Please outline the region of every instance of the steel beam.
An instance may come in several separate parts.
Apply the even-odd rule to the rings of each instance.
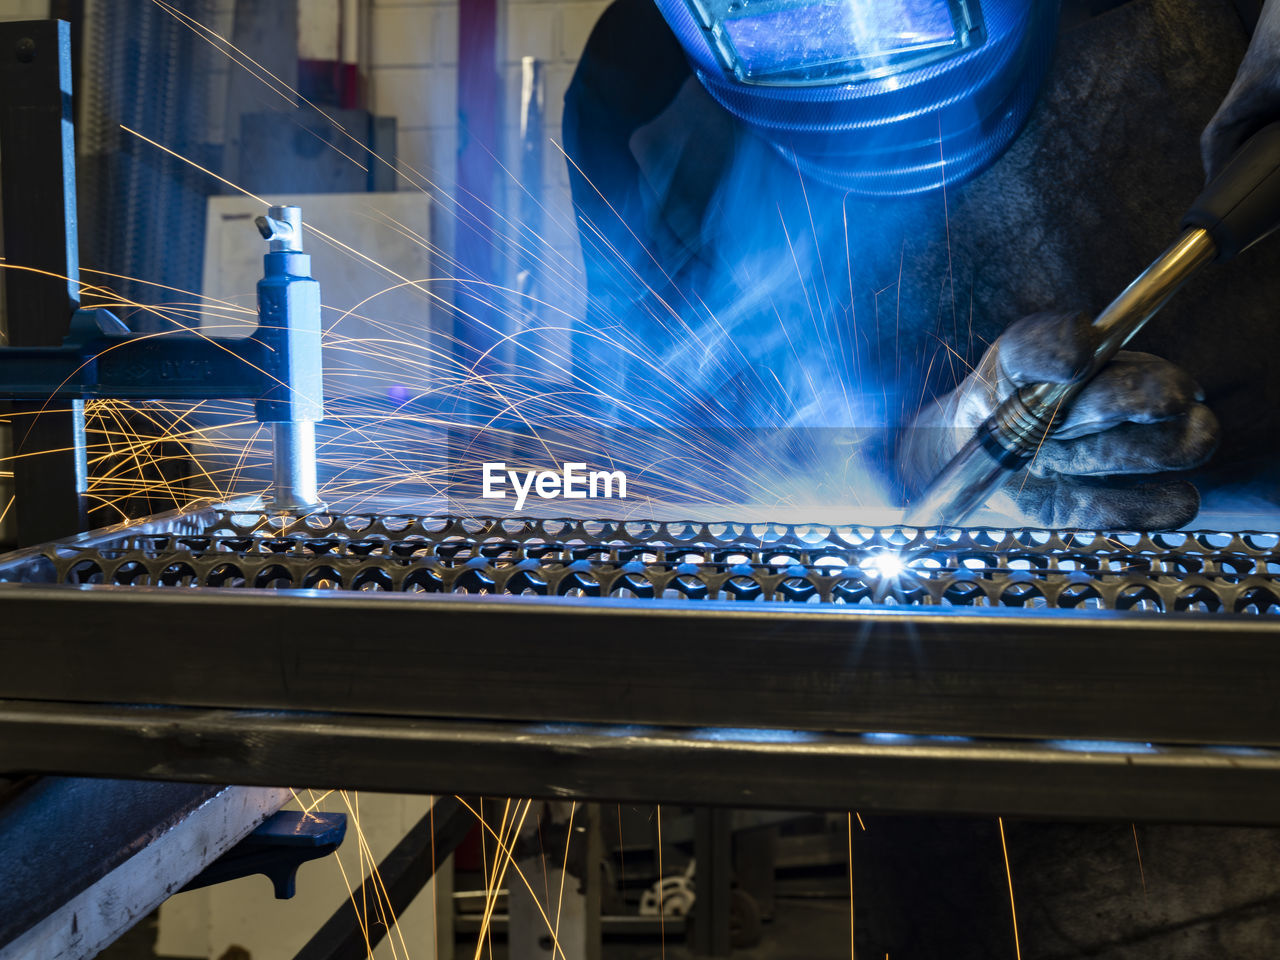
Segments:
[[[94,956],[244,837],[288,798],[288,792],[272,788],[200,787],[185,784],[46,779],[34,784],[5,806],[0,817],[0,848],[6,852],[0,870],[0,960],[77,960]],[[9,731],[5,737],[24,737],[23,731]]]
[[[446,796],[434,801],[430,809],[365,879],[362,885],[321,927],[296,955],[295,960],[363,960],[390,930],[386,923],[366,923],[356,905],[373,902],[385,905],[386,917],[400,917],[465,837],[477,820],[456,797]]]
[[[1215,614],[1152,615],[1135,612],[847,608],[701,601],[548,598],[105,586],[86,588],[0,583],[0,698],[369,713],[427,717],[907,733],[1043,739],[1113,739],[1175,743],[1280,746],[1280,622],[1276,618]]]
[[[1142,743],[1012,742],[934,737],[894,737],[714,729],[679,729],[445,721],[403,717],[158,708],[0,701],[0,772],[78,770],[88,775],[264,785],[285,782],[305,787],[703,805],[957,814],[1185,823],[1272,824],[1280,823],[1280,750],[1148,746]]]
[[[3,208],[3,250],[6,260],[5,297],[8,346],[53,346],[59,344],[79,303],[78,241],[71,89],[72,65],[70,27],[63,21],[0,23],[0,202]],[[85,529],[87,525],[83,496],[87,483],[82,401],[14,404],[14,475],[19,543],[39,543]]]
[[[732,836],[729,810],[704,806],[695,811],[695,831],[694,852],[696,861],[693,952],[696,957],[724,957],[731,953],[730,891],[732,884]]]

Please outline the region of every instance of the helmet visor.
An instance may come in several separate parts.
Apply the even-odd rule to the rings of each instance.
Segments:
[[[717,60],[729,75],[742,83],[778,86],[801,86],[843,83],[887,77],[959,54],[982,43],[982,22],[977,0],[685,0]]]

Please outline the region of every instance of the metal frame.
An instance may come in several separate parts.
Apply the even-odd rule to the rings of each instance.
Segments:
[[[1174,616],[1089,612],[1057,617],[1011,610],[756,608],[727,603],[365,594],[312,591],[184,591],[151,587],[68,587],[1,584],[0,698],[362,713],[524,721],[678,725],[1026,738],[1100,738],[1177,743],[1280,745],[1275,676],[1280,676],[1280,624],[1269,618],[1190,614]]]
[[[307,785],[398,792],[525,796],[795,809],[850,809],[862,812],[992,814],[1020,817],[1252,824],[1274,824],[1280,792],[1280,750],[1256,748],[1159,747],[1138,743],[969,739],[676,728],[445,720],[356,714],[155,707],[0,700],[0,769],[76,770],[86,775],[222,783]]]
[[[0,870],[5,909],[0,919],[0,960],[29,960],[34,957],[93,957],[248,834],[287,799],[288,792],[274,787],[196,787],[180,784],[46,778],[29,785],[1,808],[0,845],[8,854]]]
[[[59,345],[80,302],[74,143],[71,121],[71,35],[68,23],[51,21],[0,23],[0,204],[3,208],[4,253],[9,263],[34,269],[5,271],[6,342],[11,348]],[[83,496],[87,483],[82,402],[49,401],[14,403],[14,480],[17,496],[15,513],[20,543],[33,544],[86,529],[87,523]]]
[[[1254,615],[756,603],[159,587],[0,583],[0,770],[73,771],[103,776],[710,804],[1230,822],[1274,822],[1280,799],[1279,617]],[[0,576],[26,581],[56,578],[54,557],[110,548],[140,534],[200,534],[222,515],[211,510],[163,517],[12,555],[0,563]]]

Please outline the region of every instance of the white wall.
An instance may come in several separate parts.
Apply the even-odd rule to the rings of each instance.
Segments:
[[[49,17],[50,11],[50,0],[0,0],[0,21],[45,19]]]
[[[370,81],[373,112],[397,117],[398,166],[405,175],[397,189],[425,188],[424,180],[450,193],[453,189],[458,142],[457,93],[458,3],[439,0],[396,2],[373,0]]]
[[[289,900],[274,900],[270,881],[258,875],[174,896],[161,907],[157,953],[164,956],[188,958],[219,958],[232,944],[246,948],[255,960],[293,957],[335,910],[349,900],[347,883],[357,890],[369,868],[367,859],[362,862],[355,819],[349,819],[346,839],[335,855],[303,865],[298,872],[296,897]],[[434,881],[399,919],[399,933],[384,940],[374,953],[376,960],[445,960],[452,955],[451,921],[440,913],[450,908],[449,904],[434,904]],[[358,810],[360,827],[374,861],[383,858],[429,808],[427,797],[348,793]],[[317,809],[348,812],[348,806],[339,795],[330,795]],[[441,943],[437,943],[437,919],[441,930]],[[451,885],[451,876],[444,876],[446,888]],[[285,809],[298,809],[293,802]]]

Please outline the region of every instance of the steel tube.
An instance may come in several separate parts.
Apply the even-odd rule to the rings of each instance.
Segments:
[[[273,488],[270,508],[275,511],[305,511],[320,507],[317,486],[315,432],[315,422],[306,420],[273,423]]]
[[[265,785],[285,782],[304,787],[697,805],[965,814],[1266,825],[1280,819],[1280,751],[1151,746],[1144,743],[1052,742],[808,733],[754,735],[744,730],[475,722],[350,714],[211,710],[55,702],[0,701],[0,769],[78,770],[87,775]]]

